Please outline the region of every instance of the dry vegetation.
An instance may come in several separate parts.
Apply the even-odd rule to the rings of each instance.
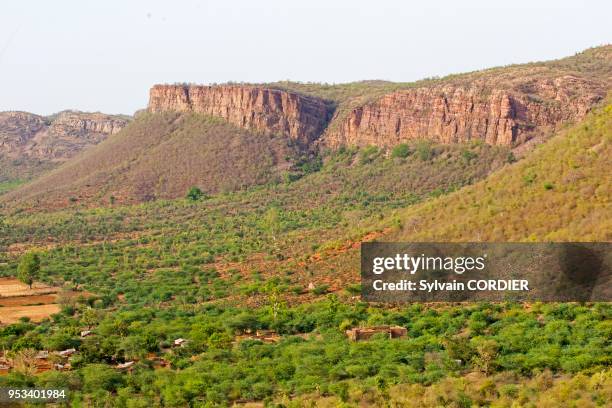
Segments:
[[[5,202],[19,200],[37,208],[53,206],[79,205],[85,203],[90,206],[95,205],[149,201],[154,199],[183,197],[191,186],[197,186],[209,193],[237,190],[271,181],[289,167],[288,160],[296,154],[285,138],[250,133],[234,127],[221,120],[194,114],[163,114],[155,115],[144,113],[119,134],[111,136],[105,143],[92,148],[76,159],[19,190],[4,196]]]
[[[503,169],[478,183],[451,194],[408,209],[397,214],[403,225],[402,231],[388,239],[409,240],[483,241],[609,241],[612,237],[612,172],[612,105],[608,105],[590,116],[586,121],[561,133],[521,161]]]

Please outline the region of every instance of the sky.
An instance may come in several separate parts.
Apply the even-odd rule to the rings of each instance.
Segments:
[[[149,87],[157,83],[191,82],[195,83],[296,81],[337,83],[371,79],[408,81],[508,64],[560,58],[590,47],[612,43],[612,2],[589,0],[442,1],[330,0],[209,1],[199,0],[103,0],[94,1],[72,0],[2,1],[0,8],[0,110],[22,110],[40,114],[49,114],[66,109],[131,114],[147,105]]]

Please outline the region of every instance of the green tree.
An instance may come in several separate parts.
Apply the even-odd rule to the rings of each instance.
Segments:
[[[22,257],[20,262],[18,266],[18,271],[17,276],[19,280],[28,285],[31,290],[32,285],[40,270],[40,259],[38,254],[34,252],[28,252]]]
[[[87,392],[93,392],[101,390],[105,390],[111,392],[115,391],[123,385],[123,379],[120,373],[104,364],[91,364],[82,369],[81,372],[83,380],[83,389]]]
[[[197,201],[203,198],[205,196],[204,195],[203,191],[199,188],[194,186],[195,187],[191,187],[186,196],[186,198],[193,201]]]

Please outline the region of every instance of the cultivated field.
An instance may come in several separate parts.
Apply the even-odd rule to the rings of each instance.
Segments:
[[[0,278],[0,324],[10,324],[18,322],[20,318],[27,317],[32,321],[38,322],[60,311],[60,307],[58,303],[58,288],[39,283],[35,283],[31,289],[26,285],[14,278]]]

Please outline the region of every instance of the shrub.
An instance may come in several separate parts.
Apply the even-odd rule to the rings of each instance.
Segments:
[[[186,196],[186,198],[193,201],[197,201],[203,198],[204,194],[202,190],[199,188],[194,186],[190,188]]]
[[[396,146],[392,149],[392,153],[391,156],[395,158],[405,158],[410,154],[410,150],[408,145],[404,143],[403,143]]]
[[[378,155],[379,151],[378,147],[374,146],[368,146],[360,151],[359,159],[361,164],[366,164],[372,162]]]
[[[416,153],[418,158],[423,161],[427,161],[431,159],[433,155],[433,152],[430,143],[427,141],[422,141],[417,144],[416,149]]]
[[[357,295],[361,293],[361,288],[362,290],[361,284],[358,283],[356,284],[347,285],[347,287],[345,289],[346,292],[352,295]]]
[[[324,284],[316,286],[313,290],[313,293],[317,295],[321,295],[327,293],[329,286],[330,285]]]
[[[464,162],[469,163],[478,156],[477,154],[469,150],[465,149],[461,151],[461,156],[464,161]]]

